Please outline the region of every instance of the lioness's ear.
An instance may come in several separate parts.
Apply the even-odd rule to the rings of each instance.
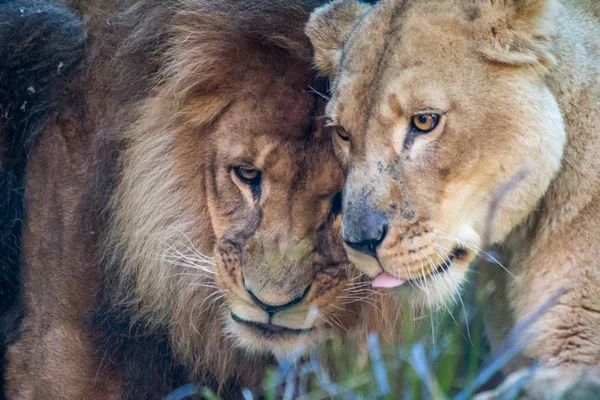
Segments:
[[[342,50],[344,44],[357,20],[371,8],[371,5],[365,2],[360,2],[356,0],[338,0],[318,8],[312,14],[306,26],[305,31],[312,43],[315,53],[315,64],[322,74],[332,79],[333,78],[341,60]]]
[[[480,38],[483,42],[480,51],[488,59],[493,62],[512,65],[527,65],[535,67],[545,72],[554,62],[548,43],[552,30],[548,20],[552,1],[548,0],[479,0],[472,10],[471,18],[478,27]]]

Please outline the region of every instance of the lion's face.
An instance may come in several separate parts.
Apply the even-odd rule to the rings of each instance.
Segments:
[[[385,0],[373,7],[348,0],[318,9],[306,29],[316,48],[317,63],[334,81],[332,97],[326,111],[334,131],[335,150],[345,169],[347,178],[343,193],[343,236],[351,260],[373,278],[387,271],[380,284],[395,286],[407,281],[422,289],[430,301],[440,301],[457,292],[470,263],[484,246],[500,241],[535,208],[558,169],[566,139],[560,111],[553,96],[543,82],[544,69],[550,61],[543,45],[544,38],[529,19],[543,11],[522,10],[502,2],[466,6],[460,1],[419,1]]]
[[[297,22],[306,17],[309,11],[291,4],[273,9],[269,2],[248,10],[244,2],[231,2],[230,7],[212,2],[185,2],[183,9],[176,12],[175,27],[170,29],[168,47],[163,55],[158,84],[143,101],[124,133],[119,182],[111,199],[111,213],[105,248],[114,281],[115,303],[124,304],[153,329],[167,331],[177,359],[200,375],[210,370],[220,382],[244,376],[247,383],[262,375],[262,369],[244,368],[297,352],[304,352],[327,337],[352,331],[360,340],[376,329],[384,340],[394,340],[399,335],[394,327],[399,311],[398,303],[365,286],[370,284],[351,267],[341,237],[341,194],[345,178],[325,123],[324,80],[316,78],[311,64],[309,43]]]
[[[257,75],[256,80],[270,79],[270,85],[256,85],[229,106],[213,127],[207,139],[212,149],[208,162],[212,167],[204,169],[208,211],[215,236],[216,284],[224,295],[223,319],[227,330],[240,345],[254,351],[269,352],[280,355],[306,347],[327,336],[331,327],[331,314],[340,314],[342,319],[347,318],[341,297],[347,282],[347,260],[339,231],[343,173],[335,157],[328,132],[324,128],[324,121],[317,119],[324,111],[324,101],[308,91],[312,76],[309,68],[299,69],[290,68],[273,77]]]

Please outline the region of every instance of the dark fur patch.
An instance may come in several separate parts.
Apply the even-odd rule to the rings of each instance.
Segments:
[[[20,234],[23,219],[24,181],[27,155],[35,143],[37,136],[51,112],[64,97],[64,88],[82,60],[85,35],[83,24],[69,11],[38,1],[0,1],[0,101],[0,341],[4,342],[6,332],[17,318],[7,315],[8,310],[14,307],[19,291]],[[0,361],[4,356],[3,342],[0,347]],[[0,366],[0,388],[2,388],[2,362]]]
[[[163,333],[151,332],[141,323],[132,322],[130,310],[118,310],[108,301],[104,301],[98,310],[94,318],[93,325],[101,329],[102,335],[99,341],[100,358],[106,362],[119,365],[119,373],[124,384],[123,393],[125,399],[149,399],[163,397],[175,388],[188,383],[188,374],[185,368],[175,362],[169,340],[169,335],[166,329]]]
[[[123,399],[128,400],[163,398],[176,388],[184,386],[192,380],[190,370],[176,361],[170,343],[169,333],[167,329],[161,331],[151,330],[141,321],[132,320],[133,315],[131,311],[114,305],[109,298],[105,298],[95,314],[92,323],[101,332],[97,342],[100,359],[105,363],[118,365],[119,374],[124,386],[122,388]],[[220,394],[223,399],[237,399],[241,397],[238,385],[234,382],[227,382],[221,385],[207,370],[202,377],[202,381],[194,383],[199,387],[221,388]],[[103,292],[110,296],[110,289],[104,288]],[[185,397],[191,400],[198,397]]]

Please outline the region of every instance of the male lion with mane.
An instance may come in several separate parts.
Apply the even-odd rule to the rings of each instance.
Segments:
[[[374,279],[373,286],[417,288],[421,301],[436,305],[457,295],[471,263],[484,248],[498,243],[501,266],[485,263],[481,282],[493,281],[496,287],[486,314],[488,335],[495,346],[511,329],[564,288],[567,292],[531,326],[532,337],[512,367],[539,361],[547,367],[600,365],[600,168],[600,9],[596,1],[580,0],[384,0],[373,5],[353,0],[339,0],[315,10],[306,29],[315,49],[317,67],[332,80],[332,97],[325,111],[335,132],[334,147],[347,175],[343,198],[342,234],[352,262]]]
[[[30,21],[16,37],[23,43],[39,40],[50,48],[65,49],[66,37],[53,44],[54,35],[29,36],[43,17],[71,23],[77,36],[84,37],[82,19],[88,32],[85,46],[74,46],[69,53],[31,53],[18,71],[36,71],[37,62],[48,73],[37,83],[59,78],[61,96],[53,97],[28,80],[28,74],[11,73],[16,88],[28,95],[54,99],[40,129],[18,131],[31,146],[24,151],[7,153],[7,158],[26,158],[23,232],[20,241],[22,286],[19,304],[11,310],[7,361],[7,393],[9,398],[120,399],[159,399],[187,381],[208,386],[229,398],[241,398],[240,387],[259,384],[266,365],[294,353],[303,353],[332,336],[355,328],[360,338],[372,329],[392,335],[398,305],[382,296],[367,299],[360,276],[351,272],[340,236],[340,195],[344,179],[321,116],[325,103],[316,92],[324,88],[311,69],[311,48],[302,28],[315,1],[91,0],[66,2],[16,2],[9,6],[5,25],[23,18]],[[75,76],[64,81],[65,67],[83,56],[83,65]],[[27,103],[17,109],[27,112]]]

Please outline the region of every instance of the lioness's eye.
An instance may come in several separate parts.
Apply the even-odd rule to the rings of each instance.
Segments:
[[[418,114],[412,116],[411,121],[411,128],[414,132],[421,133],[428,133],[435,129],[438,124],[440,119],[440,115],[436,114]]]
[[[261,174],[258,170],[246,167],[238,166],[239,167],[234,167],[234,171],[237,177],[243,182],[249,185],[256,185],[260,183]]]
[[[342,127],[336,126],[334,129],[339,138],[343,140],[344,141],[348,141],[350,140],[350,136],[348,134]]]

